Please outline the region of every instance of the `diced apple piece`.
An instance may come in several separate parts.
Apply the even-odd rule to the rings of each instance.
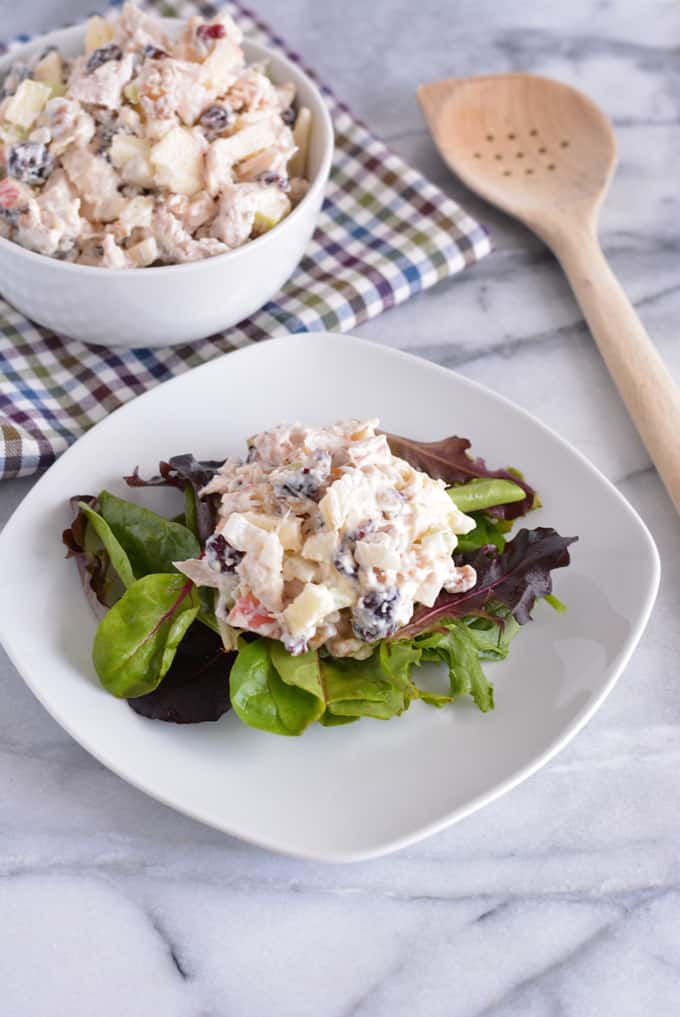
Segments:
[[[170,130],[166,136],[151,149],[150,160],[154,169],[154,178],[157,185],[165,187],[176,193],[191,195],[202,189],[203,183],[203,147],[200,140],[188,129],[177,126]]]
[[[138,105],[140,99],[137,79],[134,79],[123,88],[123,95],[132,105]]]
[[[276,86],[276,90],[282,110],[288,109],[292,104],[294,100],[296,91],[295,85],[289,82]]]
[[[207,90],[212,91],[218,96],[223,94],[235,80],[242,69],[244,64],[243,53],[241,49],[234,41],[226,37],[218,40],[207,57],[202,63],[199,75],[199,81]]]
[[[154,205],[154,201],[152,197],[139,195],[129,200],[119,217],[119,222],[125,229],[127,233],[138,227],[143,228],[150,228]]]
[[[56,50],[50,50],[35,66],[33,72],[34,79],[51,86],[62,86],[63,82],[63,61],[60,53]]]
[[[127,249],[126,253],[136,267],[145,267],[150,265],[158,258],[158,247],[156,241],[152,236]]]
[[[336,609],[335,599],[329,589],[323,585],[308,583],[291,604],[284,610],[283,617],[293,637],[299,637],[307,630],[316,627],[321,620]]]
[[[110,148],[110,155],[111,161],[115,168],[119,169],[132,159],[141,155],[145,157],[149,156],[151,147],[148,141],[133,135],[118,133],[113,136]]]
[[[304,106],[299,111],[293,131],[293,135],[297,150],[291,158],[288,165],[289,177],[301,177],[305,176],[307,163],[312,120],[311,110]]]
[[[301,538],[301,519],[291,514],[283,517],[266,513],[246,512],[243,516],[253,525],[269,532],[275,532],[284,550],[299,551],[302,545]]]
[[[257,196],[258,202],[254,219],[254,231],[258,234],[268,231],[280,222],[290,211],[291,204],[287,196],[277,187],[273,186],[262,190],[261,194]]]
[[[150,160],[151,145],[144,139],[131,135],[120,133],[113,136],[110,151],[110,156],[112,164],[121,174],[126,182],[141,187],[152,187],[154,182],[154,172]]]
[[[100,16],[93,16],[87,21],[85,40],[85,53],[89,54],[113,41],[115,37],[114,29],[112,25]]]
[[[31,128],[45,105],[51,96],[51,89],[47,84],[27,79],[22,82],[14,96],[12,96],[4,112],[5,119],[16,126],[25,129]]]
[[[231,136],[223,139],[219,139],[213,142],[213,148],[219,151],[220,161],[229,162],[233,164],[272,144],[276,139],[276,127],[273,119],[268,119],[244,128]]]
[[[328,561],[332,556],[336,547],[338,538],[336,532],[324,530],[309,536],[306,540],[303,547],[302,553],[304,557],[310,560],[318,562]]]

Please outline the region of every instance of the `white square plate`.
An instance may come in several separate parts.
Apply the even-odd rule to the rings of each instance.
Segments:
[[[13,580],[0,586],[0,637],[17,668],[45,708],[85,748],[117,774],[155,798],[203,822],[253,843],[300,857],[330,861],[358,860],[391,851],[447,826],[500,795],[539,768],[572,738],[608,694],[643,632],[658,588],[659,560],[652,538],[637,514],[609,482],[577,452],[525,412],[486,389],[428,362],[356,339],[327,334],[303,334],[250,347],[193,370],[132,401],[96,426],[65,453],[29,493],[0,536],[2,571]],[[517,465],[540,492],[544,507],[532,515],[529,526],[551,525],[564,535],[578,535],[570,568],[554,573],[556,593],[569,607],[563,616],[538,603],[534,621],[520,633],[506,662],[487,665],[496,690],[496,711],[485,716],[465,702],[437,711],[416,702],[401,718],[326,729],[317,725],[298,739],[286,739],[247,728],[231,713],[217,723],[183,727],[146,720],[99,688],[90,659],[96,623],[82,593],[75,566],[64,558],[59,535],[69,521],[68,496],[108,489],[130,496],[120,478],[138,464],[145,475],[155,471],[159,459],[190,450],[203,459],[241,453],[247,435],[287,419],[322,424],[349,417],[380,417],[384,428],[420,439],[436,439],[454,433],[470,438],[473,450],[493,465]],[[173,493],[156,490],[135,491],[156,508]]]

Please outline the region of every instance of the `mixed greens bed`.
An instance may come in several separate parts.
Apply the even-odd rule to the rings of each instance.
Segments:
[[[279,641],[244,631],[235,634],[215,614],[215,590],[197,586],[172,563],[201,556],[215,530],[219,497],[199,494],[222,464],[216,461],[200,461],[186,453],[161,462],[158,475],[144,480],[137,470],[125,479],[129,487],[164,486],[175,488],[183,498],[182,508],[172,520],[106,491],[70,499],[75,518],[62,539],[78,567],[86,595],[100,620],[93,647],[93,663],[102,686],[144,717],[179,723],[214,721],[232,708],[247,725],[281,735],[299,735],[316,720],[326,727],[350,723],[362,717],[388,719],[400,715],[415,699],[438,708],[468,695],[482,712],[493,708],[493,690],[481,663],[504,659],[518,630],[529,621],[537,598],[559,611],[564,607],[552,594],[551,570],[569,565],[569,546],[577,537],[563,537],[548,527],[513,529],[516,521],[540,505],[536,492],[517,470],[490,470],[482,459],[470,456],[468,440],[455,436],[436,442],[418,442],[389,434],[390,451],[433,478],[443,480],[455,505],[475,520],[475,529],[459,538],[454,557],[457,565],[472,565],[478,581],[467,592],[441,592],[431,607],[418,604],[409,623],[378,643],[366,659],[332,657],[324,648],[291,655]],[[427,662],[445,663],[448,673],[448,687],[435,691],[420,678]]]

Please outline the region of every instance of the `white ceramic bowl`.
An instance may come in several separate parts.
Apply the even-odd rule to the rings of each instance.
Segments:
[[[235,325],[266,303],[293,273],[312,235],[319,215],[333,155],[333,130],[328,110],[316,86],[295,64],[257,44],[244,39],[246,61],[266,60],[273,81],[295,83],[298,104],[312,109],[312,127],[308,163],[311,186],[306,196],[283,222],[264,235],[231,252],[197,262],[155,268],[118,270],[65,263],[27,250],[0,237],[0,290],[7,301],[28,317],[54,331],[89,343],[128,347],[158,347],[196,340]],[[47,45],[56,45],[67,57],[82,52],[84,46],[84,25],[46,34],[0,60],[0,79],[12,63],[42,50]],[[170,34],[180,25],[176,19],[163,19]]]

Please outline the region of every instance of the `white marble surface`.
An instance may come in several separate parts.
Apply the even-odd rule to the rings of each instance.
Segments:
[[[650,626],[617,688],[588,728],[549,766],[507,796],[449,831],[387,859],[343,868],[289,861],[239,844],[175,814],[110,775],[64,734],[35,701],[4,656],[0,657],[0,1013],[5,1017],[318,1017],[381,1017],[394,1014],[457,1017],[669,1017],[680,1012],[680,860],[678,651],[680,647],[680,545],[677,519],[610,383],[555,263],[535,239],[464,192],[442,167],[425,132],[413,94],[418,81],[453,74],[523,68],[560,77],[589,91],[615,119],[622,161],[603,214],[604,246],[661,351],[679,376],[680,263],[678,158],[680,154],[680,5],[674,0],[551,0],[380,1],[370,6],[359,0],[259,0],[258,7],[379,133],[492,227],[498,250],[481,265],[363,328],[366,337],[420,353],[508,394],[570,439],[608,475],[640,511],[659,543],[664,565],[661,593]],[[13,4],[2,2],[3,34],[47,27],[91,8],[93,0]],[[4,520],[30,486],[27,480],[0,488],[0,520]]]

